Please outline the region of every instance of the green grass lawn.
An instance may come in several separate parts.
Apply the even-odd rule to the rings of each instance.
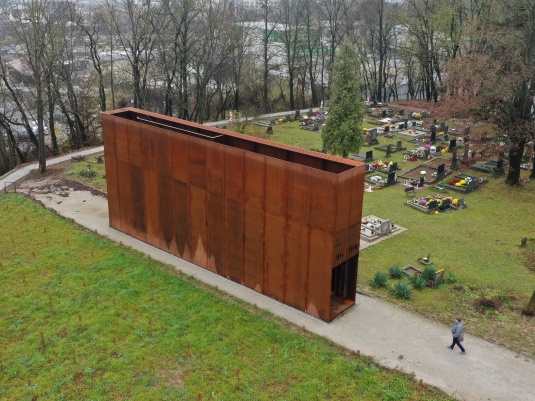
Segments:
[[[3,231],[0,246],[0,305],[0,400],[80,400],[84,399],[151,400],[438,400],[449,399],[433,388],[423,388],[406,375],[376,367],[366,357],[359,358],[327,341],[231,297],[127,248],[123,248],[77,227],[22,196],[10,194],[0,196],[0,225]]]

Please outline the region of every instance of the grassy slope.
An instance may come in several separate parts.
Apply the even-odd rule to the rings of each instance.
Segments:
[[[379,369],[363,358],[357,358],[323,339],[309,334],[214,289],[207,289],[194,280],[146,258],[130,249],[121,249],[108,241],[79,229],[27,199],[13,194],[0,195],[0,226],[3,230],[0,245],[0,305],[0,396],[1,400],[64,399],[193,400],[198,399],[231,400],[388,400],[401,399],[414,400],[447,399],[433,389],[424,389],[405,375]]]

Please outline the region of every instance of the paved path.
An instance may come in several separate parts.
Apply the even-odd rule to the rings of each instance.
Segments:
[[[47,193],[40,199],[46,206],[90,229],[113,240],[132,247],[156,259],[169,264],[202,281],[267,310],[310,331],[325,337],[349,349],[371,356],[381,365],[414,374],[415,378],[438,387],[461,400],[535,401],[535,360],[508,350],[471,335],[465,335],[466,355],[446,349],[451,340],[449,327],[437,323],[380,300],[357,294],[356,305],[343,315],[330,323],[326,323],[221,277],[108,227],[107,199],[93,196],[87,191],[75,191],[66,198]],[[13,174],[0,178],[0,191],[5,181],[13,181],[21,172],[17,170]],[[102,151],[101,147],[91,151]],[[30,170],[36,167],[26,166]]]

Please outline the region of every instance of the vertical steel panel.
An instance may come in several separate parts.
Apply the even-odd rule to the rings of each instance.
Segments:
[[[221,146],[215,143],[206,142],[207,178],[207,187],[209,192],[222,196],[224,196],[225,190],[225,152],[221,151]]]
[[[310,233],[309,260],[309,276],[307,292],[307,307],[306,312],[327,321],[331,320],[330,312],[331,286],[331,278],[333,254],[333,234],[322,229],[311,226]]]
[[[188,146],[188,142],[187,137],[176,133],[176,136],[172,142],[171,149],[172,149],[173,171],[173,175],[174,179],[178,180],[184,183],[189,183],[189,169]]]
[[[194,138],[188,138],[188,141],[189,183],[203,189],[207,188],[206,143],[206,141]]]
[[[238,202],[243,202],[244,180],[244,151],[239,149],[225,148],[225,196]]]
[[[133,236],[134,234],[132,227],[133,222],[132,203],[132,195],[131,174],[130,165],[124,161],[117,159],[117,173],[119,193],[119,203],[121,223],[121,230],[127,234]]]
[[[291,220],[287,220],[287,243],[289,248],[286,253],[286,289],[284,302],[302,310],[306,310],[306,295],[308,284],[309,246],[309,228],[308,224]]]
[[[183,182],[174,179],[173,185],[174,217],[175,239],[178,255],[186,260],[190,260],[189,240],[190,236],[189,232],[190,228],[190,213],[189,190],[189,185]]]
[[[244,202],[249,205],[259,208],[263,211],[265,208],[266,172],[265,161],[265,156],[247,153],[244,153]]]
[[[225,204],[225,240],[226,244],[225,251],[225,276],[239,283],[243,283],[243,243],[244,239],[243,226],[243,203],[227,197]]]
[[[133,225],[134,236],[143,240],[143,241],[147,241],[146,234],[147,231],[145,211],[146,211],[145,205],[144,188],[145,190],[144,177],[144,173],[142,169],[135,165],[131,165],[131,171],[132,175],[131,182],[132,203]]]
[[[309,173],[311,174],[311,178],[314,183],[313,192],[313,196],[311,196],[310,221],[311,226],[317,227],[329,231],[334,231],[335,225],[336,199],[336,177],[332,177],[332,175],[322,171],[309,169]]]
[[[173,191],[173,180],[167,177],[159,176],[159,189],[158,189],[160,196],[160,224],[166,251],[172,252],[172,242],[175,236]]]
[[[146,241],[150,244],[159,248],[163,248],[164,247],[161,235],[160,212],[160,201],[159,182],[159,178],[156,172],[145,171],[144,188],[145,210],[147,232],[146,233]]]
[[[225,258],[225,216],[224,212],[225,208],[224,197],[215,193],[208,193],[207,217],[208,253],[208,269],[221,275],[223,275],[223,266]]]
[[[311,188],[311,179],[308,168],[296,165],[292,165],[287,171],[288,173],[288,193],[286,205],[286,209],[288,218],[309,225],[311,194],[313,188]]]
[[[193,263],[203,266],[207,266],[208,261],[207,252],[207,241],[208,237],[207,232],[207,191],[190,184],[189,188],[190,210],[190,217],[189,221],[190,225],[190,234],[188,242],[190,245],[191,259]]]
[[[285,255],[287,242],[286,235],[286,225],[285,220],[266,212],[265,223],[265,231],[264,268],[265,272],[264,293],[277,299],[284,300],[285,284],[285,265],[286,259]]]
[[[287,183],[288,165],[282,161],[270,158],[266,158],[266,176],[265,199],[265,209],[267,213],[284,218],[286,218],[287,190]],[[292,168],[293,164],[289,167]]]
[[[264,240],[265,238],[264,211],[253,202],[253,204],[246,203],[244,207],[244,274],[243,283],[247,286],[259,292],[263,292],[264,270]]]

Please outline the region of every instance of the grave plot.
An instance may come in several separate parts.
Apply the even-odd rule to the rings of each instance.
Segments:
[[[438,214],[442,212],[449,212],[452,205],[455,201],[456,209],[459,201],[460,200],[449,197],[430,196],[417,199],[410,199],[405,201],[405,205],[409,206],[424,213],[429,214],[433,213]]]
[[[482,172],[492,174],[496,174],[498,175],[503,173],[506,168],[508,168],[508,164],[503,159],[502,161],[498,160],[488,160],[490,161],[478,162],[470,165],[471,169]]]
[[[383,219],[376,216],[371,215],[364,218],[361,223],[361,239],[367,242],[372,242],[377,240],[387,235],[393,234],[399,231],[400,227],[393,223],[388,219]]]
[[[376,159],[373,156],[373,152],[371,149],[364,154],[359,154],[349,155],[348,158],[353,160],[369,163]],[[367,171],[368,173],[368,169],[367,167]]]
[[[385,144],[378,146],[375,147],[375,149],[380,150],[386,152],[386,156],[388,157],[389,155],[398,151],[402,151],[407,149],[406,148],[403,144],[402,140],[398,140],[395,144]]]
[[[415,181],[419,183],[419,185],[429,185],[434,184],[438,182],[444,177],[451,174],[452,170],[445,167],[444,159],[440,159],[436,159],[430,160],[411,169],[406,171],[401,175],[399,175],[400,178],[404,178],[411,181]],[[422,183],[422,178],[424,179]]]
[[[373,186],[374,189],[379,189],[383,188],[399,183],[399,181],[396,176],[396,172],[394,171],[387,174],[381,172],[375,171],[370,171],[366,170],[367,174],[365,178],[365,182]]]
[[[451,177],[442,181],[441,181],[440,185],[447,189],[462,193],[468,193],[472,192],[479,187],[478,186],[488,181],[486,179],[481,177],[477,177],[465,174],[459,174],[451,178]]]

